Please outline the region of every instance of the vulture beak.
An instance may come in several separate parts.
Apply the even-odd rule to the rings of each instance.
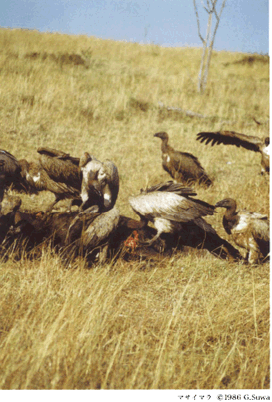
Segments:
[[[230,207],[230,205],[227,199],[224,199],[220,201],[215,204],[215,208],[221,207],[225,207],[226,208]]]
[[[221,207],[225,206],[223,205],[223,201],[220,201],[215,204],[215,208]]]
[[[96,176],[96,172],[90,172],[88,183],[88,186],[89,190],[100,197],[102,197],[102,188],[101,183],[97,180]]]

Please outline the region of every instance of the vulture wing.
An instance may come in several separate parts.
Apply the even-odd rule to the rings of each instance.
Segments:
[[[175,183],[172,181],[168,181],[166,182],[157,184],[147,188],[145,190],[141,190],[142,193],[148,193],[156,191],[162,191],[171,192],[182,196],[183,195],[192,195],[190,196],[198,195],[190,188],[184,187],[183,185],[179,183]]]
[[[5,156],[11,159],[16,162],[17,162],[17,159],[11,154],[7,151],[3,150],[0,150],[0,155],[2,156],[6,155]]]
[[[56,181],[51,178],[47,173],[45,170],[41,170],[39,177],[39,180],[36,181],[36,186],[40,185],[40,189],[43,190],[47,190],[54,193],[55,194],[67,194],[67,196],[72,195],[76,196],[75,197],[79,195],[79,191],[73,186],[61,181]]]
[[[257,152],[259,152],[261,148],[259,147],[263,145],[263,141],[259,137],[251,136],[230,131],[223,131],[219,132],[201,132],[197,134],[197,139],[202,143],[214,145],[218,145],[222,143],[228,145],[233,145]]]
[[[133,210],[141,216],[143,216],[150,220],[158,217],[178,222],[187,222],[193,220],[202,216],[211,215],[214,213],[214,206],[202,201],[180,196],[174,193],[156,191],[154,192],[145,194],[141,194],[128,200]]]
[[[61,151],[57,150],[47,147],[41,147],[37,149],[37,152],[42,155],[46,155],[53,158],[57,158],[62,160],[69,161],[76,165],[77,166],[79,166],[80,158],[73,157],[68,154]]]
[[[194,219],[194,223],[201,228],[206,232],[210,233],[217,234],[214,228],[202,218],[201,217],[199,218]]]
[[[81,185],[81,180],[80,171],[78,167],[74,163],[69,160],[71,159],[65,159],[51,156],[45,153],[42,153],[39,160],[41,166],[51,179],[57,183],[62,183],[68,186],[75,188],[80,191]]]
[[[52,179],[45,169],[43,169],[39,163],[33,162],[28,162],[24,160],[20,160],[21,170],[21,174],[25,181],[28,183],[30,192],[40,191],[47,190],[56,194],[62,194],[73,195],[77,196],[79,192],[73,187],[68,183],[63,182]]]
[[[173,162],[175,170],[190,170],[194,167],[202,171],[204,171],[203,167],[201,165],[197,157],[196,158],[193,154],[186,152],[173,151],[175,152],[171,153],[171,157],[173,160]]]
[[[175,171],[182,175],[183,180],[194,180],[192,181],[198,180],[204,182],[208,185],[211,185],[212,183],[198,159],[193,154],[185,152],[173,151],[170,156],[172,160],[172,165]],[[179,180],[175,172],[173,176],[177,180]]]
[[[1,172],[10,173],[14,173],[14,174],[20,171],[20,166],[17,160],[13,155],[8,152],[4,150],[0,150],[0,156],[1,168]]]
[[[96,217],[83,233],[81,237],[82,244],[90,250],[97,246],[103,242],[106,242],[112,232],[117,228],[120,216],[120,214],[117,208],[114,208],[109,211],[103,213]]]

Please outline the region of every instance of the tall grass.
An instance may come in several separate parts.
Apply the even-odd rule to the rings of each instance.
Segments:
[[[83,258],[65,262],[46,248],[39,260],[31,260],[24,256],[19,262],[11,255],[9,260],[0,262],[1,289],[0,310],[0,389],[156,389],[269,388],[269,264],[250,266],[218,260],[207,252],[187,249],[174,255],[156,260],[132,262],[119,261],[89,268]],[[259,136],[267,135],[269,77],[267,57],[253,56],[253,61],[248,61],[246,54],[214,51],[206,93],[200,95],[197,91],[197,79],[201,50],[192,48],[168,49],[157,46],[99,40],[91,37],[40,33],[33,31],[0,29],[0,73],[1,103],[0,112],[1,146],[19,158],[35,159],[37,146],[49,146],[80,156],[87,151],[102,159],[109,158],[117,164],[120,176],[120,190],[117,205],[121,213],[133,216],[127,201],[129,195],[138,193],[141,187],[170,178],[161,168],[160,141],[152,136],[155,132],[165,130],[170,134],[170,142],[174,148],[194,153],[215,182],[209,190],[197,189],[199,199],[214,203],[228,196],[236,199],[239,207],[263,213],[269,213],[269,192],[267,180],[260,175],[260,155],[230,146],[207,147],[195,141],[197,132],[227,129]],[[33,197],[22,195],[22,209],[43,209],[53,196],[48,193]],[[167,112],[159,107],[159,103],[201,113],[207,118],[190,118],[180,113]],[[227,238],[221,224],[222,216],[220,211],[208,220],[221,236]],[[258,126],[252,118],[265,123]]]

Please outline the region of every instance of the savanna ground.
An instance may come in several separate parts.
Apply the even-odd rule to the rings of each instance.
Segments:
[[[190,249],[159,261],[117,262],[88,268],[83,258],[65,264],[57,255],[45,249],[40,259],[31,261],[24,257],[18,262],[12,256],[0,265],[1,288],[0,315],[0,389],[256,389],[269,388],[269,263],[253,266],[220,260],[205,251]],[[173,148],[195,154],[214,181],[214,186],[208,190],[197,188],[198,197],[213,204],[228,196],[236,199],[239,207],[263,213],[269,213],[269,193],[267,180],[260,175],[260,155],[230,146],[209,147],[195,141],[199,131],[232,130],[251,135],[264,136],[268,134],[269,102],[269,71],[268,56],[250,55],[226,52],[213,52],[206,93],[200,95],[197,91],[197,79],[202,49],[190,48],[162,48],[158,46],[100,40],[90,37],[40,33],[33,31],[0,29],[0,80],[1,101],[0,110],[1,146],[19,158],[35,159],[37,146],[49,146],[80,157],[86,150],[100,159],[111,159],[119,167],[120,189],[117,205],[122,214],[136,218],[128,205],[128,197],[139,192],[140,188],[170,179],[161,166],[161,141],[152,135],[159,131],[168,131]],[[33,197],[22,195],[22,209],[42,210],[53,198],[53,194],[44,193]],[[222,237],[228,238],[222,227],[222,209],[208,220]],[[181,113],[160,108],[159,103],[203,114],[205,118],[189,117]],[[263,123],[257,126],[253,118]]]

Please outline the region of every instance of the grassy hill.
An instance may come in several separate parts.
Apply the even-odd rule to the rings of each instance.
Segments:
[[[192,249],[158,261],[124,262],[87,268],[83,258],[65,263],[49,250],[45,250],[41,259],[32,261],[25,258],[0,263],[1,300],[0,305],[0,389],[158,389],[269,388],[269,264],[249,266],[217,259],[207,252]],[[34,31],[0,29],[0,73],[1,97],[0,114],[1,146],[19,158],[35,159],[38,146],[50,146],[80,157],[86,150],[101,160],[108,158],[119,167],[120,189],[117,205],[121,213],[135,218],[127,200],[130,195],[137,194],[142,187],[170,179],[161,166],[160,140],[152,136],[157,131],[168,131],[171,145],[176,149],[194,153],[215,183],[211,189],[197,188],[198,197],[213,204],[226,197],[236,198],[239,207],[263,213],[269,213],[269,191],[267,179],[260,175],[260,155],[231,146],[208,147],[196,141],[196,134],[201,131],[232,130],[251,135],[264,136],[268,134],[269,102],[269,61],[267,56],[225,52],[213,52],[206,92],[201,95],[196,90],[202,49],[192,48],[163,48],[159,46],[101,40],[91,37],[41,33]],[[53,194],[44,193],[34,197],[22,195],[22,209],[42,210],[53,198]],[[222,209],[208,220],[222,237],[229,238],[222,227]],[[177,110],[169,110],[161,105],[193,111],[205,117],[190,117]]]

